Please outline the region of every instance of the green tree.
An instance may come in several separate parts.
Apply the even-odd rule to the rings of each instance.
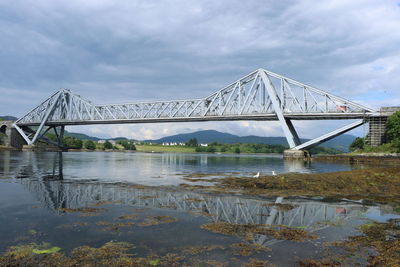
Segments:
[[[386,129],[387,141],[390,142],[400,139],[400,111],[398,111],[396,112],[390,116],[388,118],[386,125]]]
[[[241,151],[239,147],[236,147],[235,149],[235,153],[239,154],[240,152],[241,154]]]
[[[134,144],[133,143],[133,142],[125,140],[124,140],[117,141],[117,144],[119,144],[123,146],[125,150],[136,150],[136,148]]]
[[[360,150],[364,148],[365,142],[364,143],[364,138],[357,137],[350,145],[349,148],[350,151]]]
[[[210,153],[215,153],[216,152],[216,148],[214,146],[210,146],[206,148],[208,149],[206,151]]]
[[[71,137],[67,136],[69,137],[64,137],[64,145],[66,148],[75,149],[81,149],[83,144],[82,140],[72,137]]]
[[[91,140],[88,140],[84,141],[84,147],[87,149],[92,150],[96,149],[96,144]]]
[[[104,148],[107,149],[113,149],[113,145],[107,140],[104,144]]]
[[[196,138],[194,138],[190,139],[188,142],[184,143],[186,144],[186,146],[192,147],[196,147],[198,146],[198,142]]]

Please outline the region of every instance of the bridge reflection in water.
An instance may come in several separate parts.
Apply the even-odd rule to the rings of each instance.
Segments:
[[[134,184],[105,182],[71,179],[63,179],[62,153],[46,161],[38,161],[34,153],[24,153],[25,159],[14,169],[10,168],[9,164],[5,164],[3,171],[5,175],[11,175],[28,190],[33,193],[40,202],[57,213],[59,208],[78,208],[105,201],[115,202],[140,208],[162,208],[180,211],[208,214],[211,219],[216,222],[226,222],[240,224],[259,224],[282,225],[301,228],[306,227],[314,231],[322,229],[325,225],[320,223],[355,217],[367,211],[366,207],[357,204],[344,202],[338,203],[328,203],[301,199],[282,201],[293,206],[288,209],[283,209],[275,205],[276,199],[261,199],[242,196],[203,194],[194,192],[180,191],[157,188],[141,188]],[[259,236],[255,242],[266,245],[277,240],[269,240],[264,236]],[[8,161],[5,156],[4,161]]]

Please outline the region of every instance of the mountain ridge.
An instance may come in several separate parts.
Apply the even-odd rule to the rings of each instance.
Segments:
[[[144,140],[144,142],[160,143],[171,142],[187,142],[189,139],[196,138],[199,143],[210,143],[215,142],[228,144],[239,143],[266,144],[272,144],[270,145],[279,144],[287,146],[287,142],[285,137],[265,137],[253,135],[244,136],[240,136],[227,133],[220,132],[215,130],[203,130],[189,133],[179,134],[163,137],[158,139],[154,139]],[[344,152],[348,152],[348,147],[351,143],[356,137],[352,135],[341,135],[326,142],[320,145],[326,147],[335,148]],[[302,138],[301,141],[304,142],[311,140]]]

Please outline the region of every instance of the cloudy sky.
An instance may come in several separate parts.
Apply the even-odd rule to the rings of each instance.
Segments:
[[[0,115],[22,116],[47,97],[60,88],[68,88],[96,103],[116,103],[144,100],[164,100],[203,97],[258,68],[264,68],[374,108],[382,106],[400,105],[400,0],[329,0],[321,1],[283,0],[243,1],[227,0],[215,1],[141,0],[80,0],[59,1],[51,0],[0,0]],[[104,137],[124,136],[139,139],[157,138],[166,135],[202,129],[214,129],[240,135],[281,136],[282,132],[278,124],[273,122],[205,122],[195,123],[117,125],[74,127],[68,130]],[[314,137],[344,122],[296,122],[301,137]]]

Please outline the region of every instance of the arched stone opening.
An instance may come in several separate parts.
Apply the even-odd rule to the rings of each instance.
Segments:
[[[2,125],[0,128],[0,133],[5,134],[6,134],[7,128],[7,126],[6,125]]]

